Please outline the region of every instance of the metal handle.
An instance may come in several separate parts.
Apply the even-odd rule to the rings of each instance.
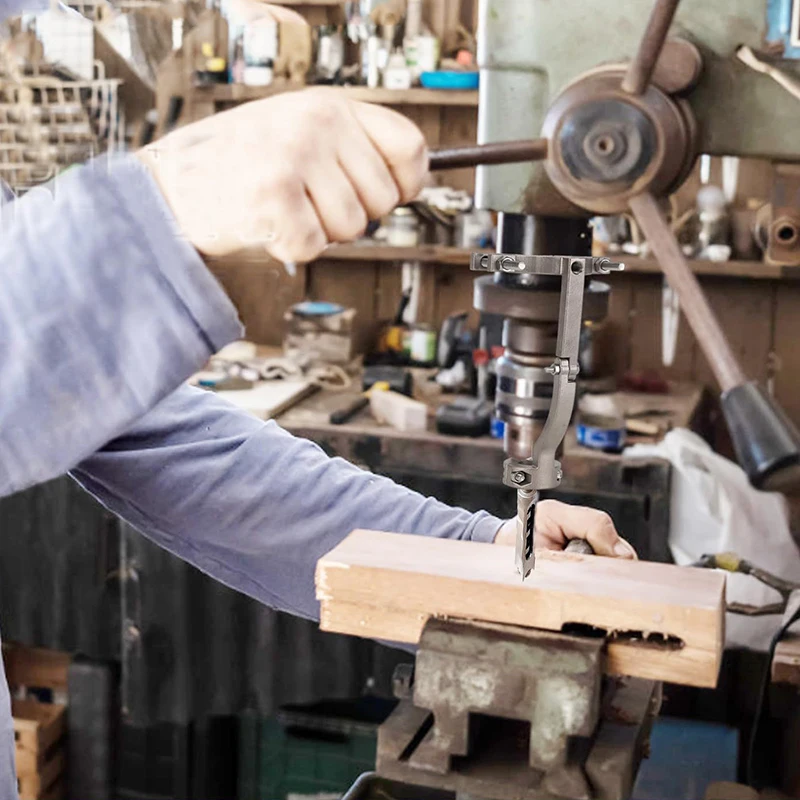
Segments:
[[[539,139],[514,141],[446,148],[431,151],[429,155],[429,167],[430,171],[487,165],[518,163],[542,160],[546,158],[548,153],[548,141],[545,137]]]
[[[565,548],[565,552],[583,555],[594,555],[594,550],[591,544],[586,539],[571,539]]]
[[[727,339],[696,277],[691,271],[676,239],[656,199],[648,192],[630,199],[629,205],[672,288],[676,291],[683,312],[718,381],[723,393],[745,382],[745,376]]]
[[[657,0],[653,8],[644,33],[640,41],[636,55],[629,65],[622,82],[622,89],[632,95],[639,95],[644,94],[650,82],[680,0]]]

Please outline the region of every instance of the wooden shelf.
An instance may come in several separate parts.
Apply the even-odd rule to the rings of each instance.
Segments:
[[[431,245],[398,248],[385,245],[353,243],[355,244],[332,245],[321,255],[320,259],[373,262],[415,261],[456,266],[469,266],[471,251],[454,247]],[[690,260],[689,265],[694,273],[701,276],[750,278],[764,280],[800,279],[800,268],[789,268],[752,261],[739,261],[715,262],[704,260]],[[662,271],[655,260],[623,255],[617,258],[625,264],[625,272],[635,274],[658,274]]]
[[[335,88],[354,100],[391,105],[421,105],[478,107],[478,90],[459,91],[437,90],[421,88],[413,88],[406,90],[397,90],[359,86],[344,86]],[[277,82],[264,87],[224,84],[202,87],[196,90],[199,98],[208,97],[217,102],[243,102],[273,96],[282,92],[298,90],[309,87],[287,82]]]
[[[723,262],[715,262],[707,260],[689,260],[690,267],[696,275],[714,277],[734,277],[767,280],[795,279],[800,277],[797,270],[755,261],[742,261],[734,260]],[[652,259],[645,259],[632,256],[622,255],[616,258],[624,263],[626,272],[638,274],[657,274],[661,272],[658,262]]]

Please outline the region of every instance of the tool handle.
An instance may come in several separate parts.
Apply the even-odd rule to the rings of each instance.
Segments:
[[[368,404],[370,398],[362,396],[357,398],[344,408],[336,410],[331,413],[329,418],[330,424],[337,425],[343,424],[353,417],[356,413]]]
[[[434,150],[429,153],[429,167],[430,171],[488,165],[519,163],[546,159],[548,151],[548,141],[545,137],[538,139],[502,142],[478,145],[471,145]]]
[[[566,552],[584,555],[593,555],[594,551],[592,545],[584,539],[573,539],[568,542],[564,552]]]
[[[669,29],[675,15],[680,0],[656,0],[653,7],[644,33],[640,41],[636,55],[629,65],[622,82],[622,89],[632,95],[643,95],[649,86],[659,58],[664,47]]]

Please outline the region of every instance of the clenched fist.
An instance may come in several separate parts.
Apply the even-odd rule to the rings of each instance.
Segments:
[[[402,115],[382,107],[349,100],[344,89],[314,88],[249,103],[176,130],[138,153],[159,185],[184,235],[205,256],[221,256],[245,247],[262,246],[274,257],[284,262],[304,262],[315,258],[329,243],[353,240],[362,234],[370,219],[377,219],[418,194],[428,169],[425,140],[417,127]]]
[[[629,543],[620,537],[610,516],[605,512],[586,507],[570,505],[553,500],[542,500],[536,505],[534,544],[537,549],[560,550],[565,548],[569,540],[577,538],[588,540],[597,555],[631,559],[638,559],[635,550]],[[516,542],[517,519],[507,520],[500,529],[495,539],[496,544],[512,545]]]

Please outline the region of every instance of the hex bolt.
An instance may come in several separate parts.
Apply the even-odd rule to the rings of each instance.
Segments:
[[[513,474],[512,479],[514,483],[521,484],[525,482],[526,478],[525,473],[521,472],[517,472]]]
[[[505,271],[518,270],[524,269],[524,265],[516,261],[513,257],[509,256],[503,256],[499,262],[501,269]]]

